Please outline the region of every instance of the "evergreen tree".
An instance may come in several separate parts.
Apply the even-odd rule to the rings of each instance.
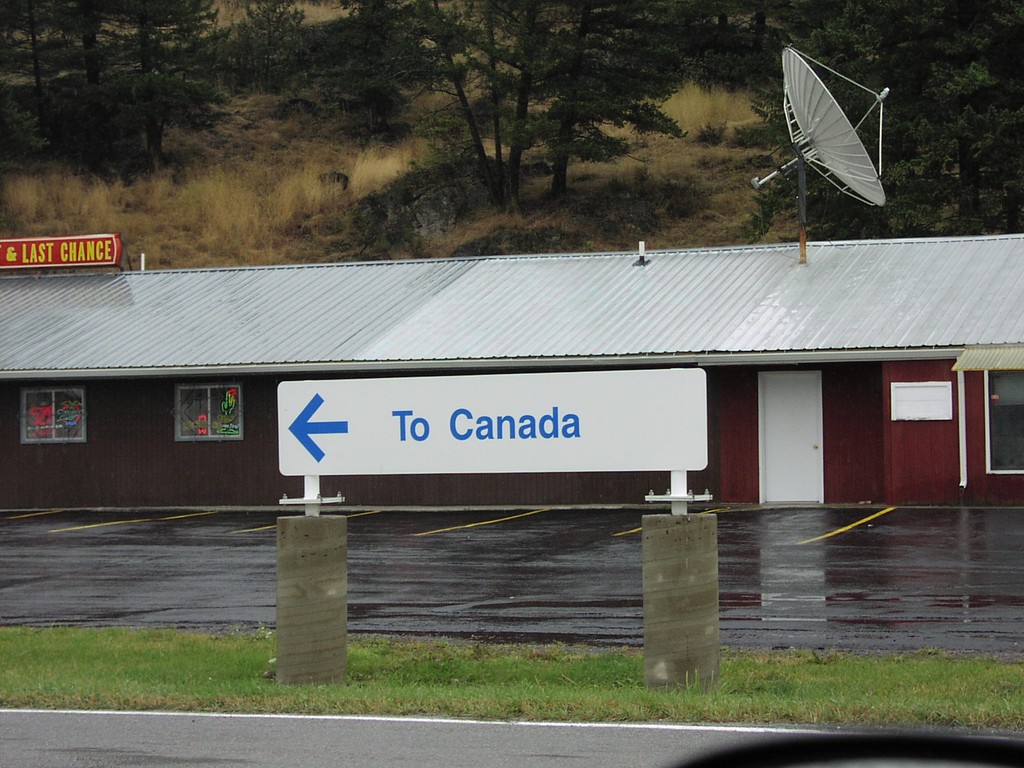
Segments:
[[[0,79],[0,170],[10,162],[21,158],[28,154],[40,150],[45,143],[37,133],[37,123],[33,115],[25,111],[14,99],[9,84]]]
[[[140,135],[145,137],[146,156],[151,167],[159,164],[163,154],[163,135],[168,122],[195,114],[217,97],[207,78],[211,69],[207,55],[214,15],[208,0],[0,0],[0,20],[5,43],[4,71],[14,74],[13,99],[34,114],[41,136],[46,139],[52,153],[97,170],[122,152],[121,139],[137,142]]]
[[[655,106],[682,80],[679,51],[672,42],[676,19],[669,0],[479,0],[442,4],[437,0],[419,0],[418,9],[445,84],[455,98],[477,166],[495,205],[511,208],[518,207],[522,156],[531,147],[544,146],[554,169],[551,192],[556,196],[566,192],[568,164],[573,160],[607,160],[626,153],[628,142],[607,132],[608,125],[677,134],[680,129]]]
[[[146,154],[151,168],[159,166],[163,159],[163,137],[168,124],[175,120],[185,120],[202,111],[219,97],[207,77],[212,59],[210,48],[216,14],[212,9],[212,0],[109,0],[111,4],[107,32],[110,42],[109,80],[105,83],[104,92],[112,102],[120,104],[118,119],[124,130],[141,132],[145,139]]]
[[[260,91],[277,91],[297,71],[302,47],[302,25],[304,18],[304,12],[295,6],[294,0],[245,0],[245,19],[234,26],[231,32],[231,47],[238,84],[255,88]]]
[[[765,84],[776,66],[780,35],[785,34],[779,22],[784,19],[794,23],[790,14],[790,0],[763,0],[754,4],[747,0],[680,0],[673,7],[678,17],[676,42],[687,61],[691,76],[700,83],[732,87],[757,87]]]
[[[371,136],[391,133],[391,120],[408,102],[409,98],[427,79],[427,58],[422,46],[410,0],[347,0],[343,4],[350,12],[329,26],[327,37],[329,41],[322,56],[322,69],[316,74],[322,85],[337,92],[341,101],[362,110],[365,116],[365,129]]]
[[[7,101],[9,110],[26,111],[34,115],[34,124],[40,133],[49,134],[48,86],[63,73],[79,69],[70,52],[73,43],[65,27],[63,3],[58,0],[0,0],[0,68],[8,84]]]
[[[656,107],[658,102],[669,98],[682,79],[679,53],[671,20],[672,3],[653,0],[613,0],[606,2],[581,0],[565,4],[567,12],[560,25],[551,32],[552,66],[540,94],[547,103],[546,117],[551,125],[544,142],[553,165],[552,195],[556,197],[567,192],[567,171],[570,160],[607,161],[627,154],[629,142],[607,131],[607,126],[630,126],[638,133],[654,132],[681,136],[679,126]]]

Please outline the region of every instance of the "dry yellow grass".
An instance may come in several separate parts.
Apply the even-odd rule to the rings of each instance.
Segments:
[[[77,176],[62,168],[51,168],[36,173],[10,176],[4,183],[1,199],[7,218],[23,223],[22,229],[29,235],[83,231],[115,231],[124,220],[124,212],[130,198],[129,190],[121,182],[106,183]]]
[[[294,6],[303,13],[305,24],[315,24],[330,21],[343,15],[346,11],[335,2],[311,2],[300,0]],[[227,26],[239,22],[245,18],[245,9],[243,0],[217,0],[213,6],[217,13],[218,25]]]
[[[145,251],[148,268],[285,263],[359,257],[362,252],[350,224],[354,207],[364,196],[379,191],[428,155],[427,143],[415,139],[366,146],[342,139],[340,127],[324,119],[301,115],[281,116],[276,98],[260,94],[233,100],[218,125],[202,133],[169,132],[167,146],[174,159],[169,170],[128,183],[106,183],[51,167],[7,174],[0,190],[2,237],[120,231],[131,259]],[[604,164],[575,164],[569,168],[574,200],[614,183],[677,182],[699,186],[706,200],[693,215],[675,219],[662,217],[655,231],[642,233],[651,249],[743,243],[743,225],[755,208],[749,177],[763,171],[761,154],[730,144],[731,129],[754,121],[746,94],[687,87],[667,103],[666,109],[689,134],[685,139],[647,136],[626,159]],[[502,230],[544,227],[579,233],[565,248],[615,249],[636,247],[634,235],[607,238],[590,232],[592,221],[572,219],[572,207],[550,207],[543,203],[550,179],[542,176],[524,180],[524,212],[515,215],[479,210],[445,235],[387,254],[394,259],[413,255],[446,256],[465,242]],[[727,128],[722,145],[705,147],[693,135],[706,124],[724,124]]]
[[[428,146],[424,140],[410,139],[393,145],[380,145],[370,147],[359,152],[353,159],[348,173],[349,179],[349,190],[357,198],[380,190],[409,170],[414,162],[424,158],[428,152]]]
[[[675,120],[680,127],[690,135],[709,125],[730,128],[754,123],[758,119],[751,107],[751,100],[749,94],[742,92],[735,92],[720,88],[705,88],[695,84],[687,84],[661,106],[663,111]]]

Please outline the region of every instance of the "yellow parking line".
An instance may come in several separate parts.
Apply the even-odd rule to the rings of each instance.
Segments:
[[[368,511],[346,515],[346,517],[351,518],[372,515],[380,514],[383,510],[378,509],[376,510]]]
[[[190,513],[158,518],[159,521],[163,521],[183,519],[187,518],[213,515],[219,513],[216,511],[206,511],[204,512]]]
[[[888,507],[853,523],[825,534],[798,542],[798,544],[802,545],[818,541],[838,535],[884,515],[896,509],[896,507]]]
[[[105,522],[50,530],[49,533],[54,533],[75,531],[109,526],[147,522],[152,522],[154,518],[142,518],[138,519],[133,519],[110,521]]]
[[[633,534],[642,532],[642,527],[639,527],[623,531],[612,534],[613,537],[616,537]]]
[[[268,530],[272,530],[277,528],[276,522],[275,524],[256,527],[252,528],[230,531],[227,533],[234,534],[238,534],[255,532],[259,532]]]
[[[65,511],[64,509],[53,509],[53,510],[34,512],[11,516],[3,519],[12,520],[25,519],[35,517],[52,515],[61,513]]]
[[[417,533],[413,534],[415,536],[423,536],[458,530],[499,523],[541,513],[550,510],[550,508],[542,508],[536,510],[496,519],[475,522],[467,524]]]
[[[219,513],[215,511],[206,511],[202,512],[190,513],[159,518],[141,518],[110,521],[49,530],[50,533],[68,532],[89,529],[119,525],[149,522],[156,522],[183,519],[193,517],[213,515]]]

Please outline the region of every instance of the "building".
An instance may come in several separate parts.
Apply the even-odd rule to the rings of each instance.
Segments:
[[[522,256],[180,271],[40,273],[0,277],[0,506],[8,508],[265,505],[303,494],[302,479],[281,477],[277,465],[276,387],[281,380],[697,366],[708,374],[709,467],[690,476],[690,487],[727,503],[1022,504],[1024,500],[1024,235],[990,237],[813,243],[805,265],[795,244],[647,252]],[[324,496],[340,492],[354,505],[423,505],[635,503],[668,487],[667,473],[616,473],[322,478]]]

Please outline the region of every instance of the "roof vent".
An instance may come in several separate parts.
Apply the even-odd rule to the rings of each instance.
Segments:
[[[638,266],[642,267],[647,265],[649,263],[645,257],[645,241],[639,241],[638,247],[639,255],[638,260],[633,263],[633,266]]]

